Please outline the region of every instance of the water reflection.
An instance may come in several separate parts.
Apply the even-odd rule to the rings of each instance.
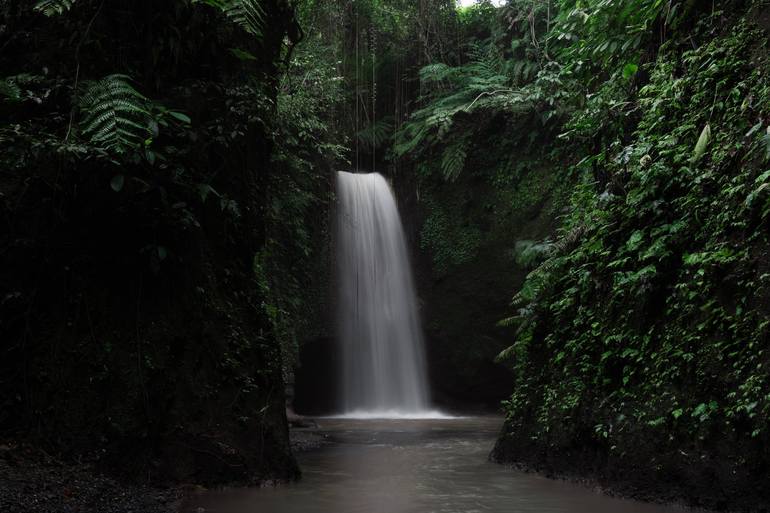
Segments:
[[[335,441],[321,450],[299,455],[304,477],[301,482],[272,489],[215,491],[190,498],[182,508],[186,512],[233,513],[466,513],[483,512],[528,513],[669,513],[680,510],[605,497],[581,487],[519,472],[488,462],[487,457],[501,423],[498,418],[464,418],[448,420],[358,420],[328,419],[321,421],[323,431]]]

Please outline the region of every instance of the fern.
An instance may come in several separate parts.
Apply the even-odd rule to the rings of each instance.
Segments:
[[[22,92],[18,85],[9,79],[4,80],[0,80],[0,95],[5,96],[7,100],[12,101],[20,101]]]
[[[262,4],[262,0],[194,0],[198,3],[203,3],[218,8],[229,18],[234,22],[239,25],[247,32],[261,39],[263,35],[266,15]]]
[[[130,85],[130,76],[115,74],[89,84],[81,99],[80,106],[85,115],[80,129],[94,144],[116,152],[121,153],[141,145],[151,133],[149,126],[150,116],[148,100]]]
[[[512,345],[501,351],[494,359],[495,363],[503,363],[508,361],[512,359],[517,348],[517,345]]]
[[[6,101],[16,102],[21,101],[29,96],[29,87],[40,84],[43,78],[42,76],[23,73],[16,75],[10,76],[0,80],[0,96],[5,96]]]
[[[494,44],[484,45],[473,45],[469,50],[470,62],[463,66],[452,67],[442,63],[425,66],[420,72],[421,83],[424,87],[426,106],[413,113],[410,119],[397,134],[394,150],[398,156],[403,156],[416,150],[428,143],[434,143],[444,140],[454,128],[456,115],[484,109],[529,110],[531,105],[519,93],[511,88],[513,82],[502,54]],[[467,142],[463,141],[444,150],[441,165],[442,171],[446,179],[454,181],[462,170],[466,158]]]
[[[374,149],[380,147],[391,139],[394,126],[393,125],[393,116],[389,116],[361,130],[357,133],[357,137],[362,146],[368,149]]]
[[[505,319],[499,322],[498,325],[504,327],[510,327],[518,323],[518,327],[514,335],[516,342],[512,345],[502,350],[493,360],[497,363],[503,363],[507,361],[511,361],[514,357],[516,352],[522,344],[526,343],[522,336],[528,328],[530,328],[533,324],[532,311],[523,308],[518,316]]]
[[[467,155],[467,141],[463,139],[444,149],[441,166],[444,177],[447,181],[454,181],[462,171],[464,167]]]
[[[416,150],[420,145],[431,137],[430,130],[424,124],[413,122],[405,125],[397,134],[397,139],[393,149],[397,156],[402,157]]]
[[[578,245],[588,230],[587,225],[578,225],[568,232],[555,242],[546,241],[536,244],[527,241],[520,244],[519,253],[529,252],[527,259],[545,258],[542,262],[527,276],[521,288],[514,296],[511,302],[511,307],[517,310],[517,314],[498,321],[498,326],[507,327],[519,325],[514,336],[517,343],[505,349],[496,357],[496,361],[500,362],[508,360],[513,356],[522,333],[531,326],[536,317],[536,308],[544,293],[558,276],[556,271],[559,266],[564,264],[567,254]]]
[[[265,20],[265,13],[260,0],[231,0],[224,10],[227,16],[242,27],[247,32],[259,38],[262,38]]]
[[[456,69],[443,63],[435,63],[427,65],[420,69],[419,74],[420,80],[423,84],[433,82],[439,82],[450,79],[455,75]]]
[[[72,8],[75,3],[75,0],[41,0],[34,6],[34,10],[42,13],[47,16],[60,15]]]
[[[473,45],[469,53],[471,61],[467,67],[467,71],[471,76],[471,83],[498,88],[505,87],[509,78],[506,74],[506,63],[500,51],[493,45],[489,45],[485,47]]]

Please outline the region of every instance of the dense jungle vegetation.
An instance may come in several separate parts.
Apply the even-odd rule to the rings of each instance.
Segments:
[[[770,504],[770,262],[768,241],[770,216],[770,1],[759,0],[483,0],[462,8],[452,0],[7,0],[0,2],[0,439],[32,444],[65,460],[82,459],[111,474],[161,483],[254,483],[299,476],[289,443],[285,402],[323,411],[333,387],[331,267],[334,174],[339,170],[379,171],[392,181],[409,234],[421,297],[432,386],[437,402],[451,408],[500,408],[507,419],[492,459],[559,476],[589,478],[622,494],[727,510],[764,511]]]

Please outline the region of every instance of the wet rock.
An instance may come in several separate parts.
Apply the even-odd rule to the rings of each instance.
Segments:
[[[330,442],[328,435],[308,429],[292,429],[290,433],[291,448],[294,453],[304,452],[317,449]]]
[[[108,513],[171,513],[177,510],[177,503],[181,496],[181,491],[177,489],[159,489],[151,486],[123,483],[99,473],[93,464],[74,464],[61,462],[39,450],[29,446],[15,446],[11,444],[3,444],[0,449],[0,510],[4,513],[85,513],[89,512]]]

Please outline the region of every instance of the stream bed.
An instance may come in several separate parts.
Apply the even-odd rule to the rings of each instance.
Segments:
[[[230,489],[204,492],[188,498],[182,506],[182,513],[469,513],[478,512],[525,513],[681,513],[681,509],[648,504],[608,497],[581,486],[522,472],[489,462],[487,458],[502,423],[500,417],[469,417],[437,420],[375,420],[319,419],[319,428],[312,431],[328,435],[330,442],[321,448],[297,455],[304,475],[297,483],[262,489]]]

